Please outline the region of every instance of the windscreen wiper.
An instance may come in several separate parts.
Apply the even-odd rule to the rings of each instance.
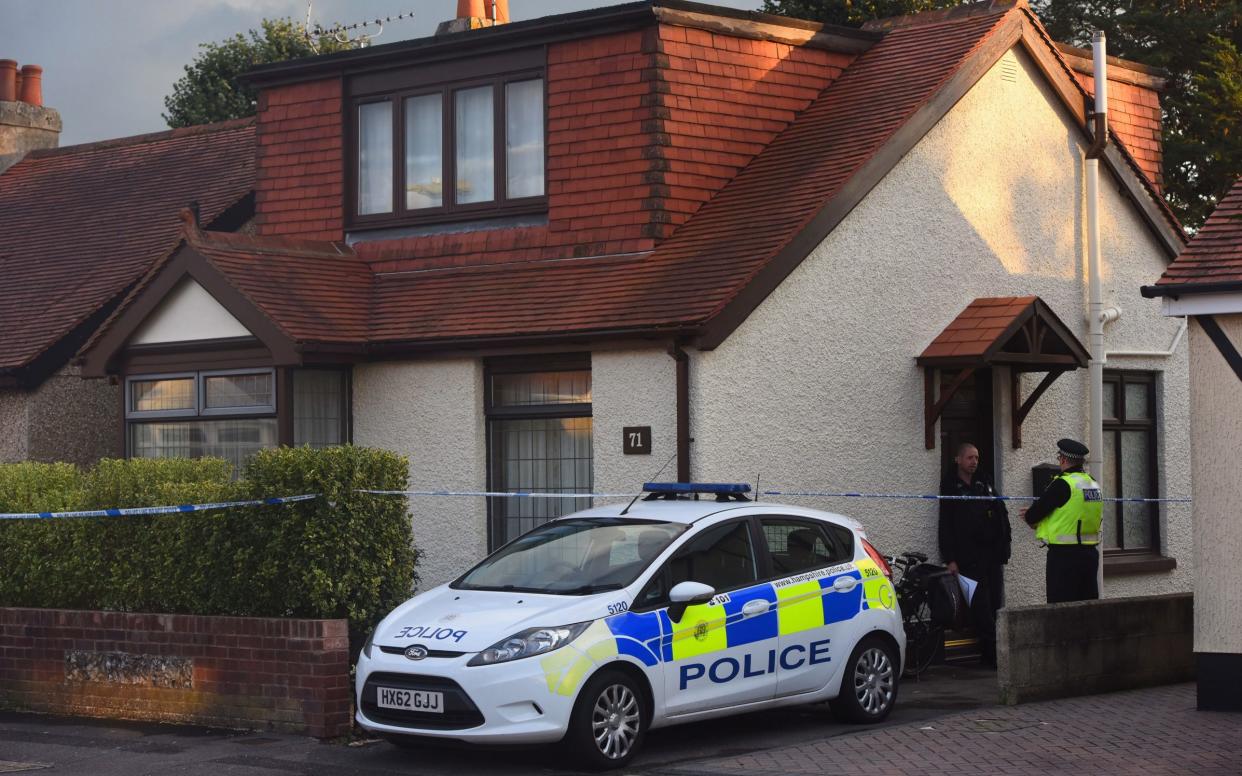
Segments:
[[[614,583],[609,584],[595,585],[585,585],[575,588],[564,590],[548,591],[555,594],[566,595],[585,595],[614,590],[622,589],[625,585]]]

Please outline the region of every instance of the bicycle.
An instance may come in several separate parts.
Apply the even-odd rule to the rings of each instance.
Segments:
[[[907,552],[900,555],[886,558],[894,574],[893,582],[907,639],[906,658],[903,668],[903,676],[916,678],[928,668],[943,645],[945,627],[934,622],[932,618],[930,591],[927,582],[929,572],[940,568],[925,565],[928,559],[927,555],[919,552]],[[921,569],[923,573],[910,573],[915,568]]]

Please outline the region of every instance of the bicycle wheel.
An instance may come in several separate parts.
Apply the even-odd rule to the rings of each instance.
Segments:
[[[920,601],[909,616],[902,623],[907,636],[906,657],[902,675],[915,678],[930,666],[943,645],[945,628],[932,623],[929,604],[925,601]]]

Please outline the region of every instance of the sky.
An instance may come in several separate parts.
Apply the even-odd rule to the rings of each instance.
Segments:
[[[62,146],[165,129],[163,99],[194,57],[200,43],[217,41],[258,26],[262,18],[287,17],[304,20],[308,0],[0,0],[0,58],[43,66],[44,104],[59,111],[63,119]],[[456,15],[456,0],[314,0],[313,19],[324,26],[413,12],[415,18],[389,24],[376,44],[432,35],[437,24]],[[509,0],[513,21],[613,4],[621,0]],[[713,4],[754,10],[761,0],[712,0]]]

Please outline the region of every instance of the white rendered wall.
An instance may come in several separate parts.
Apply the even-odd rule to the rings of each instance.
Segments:
[[[635,492],[674,456],[676,448],[676,380],[674,359],[662,349],[645,350],[598,351],[592,354],[592,386],[594,491],[604,493]],[[622,429],[626,426],[652,426],[652,451],[650,455],[623,455]],[[676,481],[677,469],[675,459],[660,474],[660,481]]]
[[[923,378],[913,359],[974,297],[1037,294],[1086,342],[1083,143],[1078,131],[1025,53],[1011,52],[980,81],[747,320],[716,351],[692,353],[691,411],[695,479],[761,481],[772,488],[932,493],[938,487],[940,451],[923,449]],[[1141,298],[1138,289],[1162,272],[1167,260],[1137,214],[1107,177],[1102,188],[1103,299],[1125,311],[1122,319],[1105,330],[1107,349],[1155,350],[1168,348],[1179,322],[1161,317],[1158,304]],[[1023,427],[1024,448],[1010,449],[1006,371],[996,370],[998,480],[1007,493],[1029,495],[1031,466],[1049,460],[1058,437],[1088,438],[1086,369],[1063,376],[1034,408]],[[1189,494],[1187,355],[1185,344],[1173,359],[1111,361],[1109,367],[1160,370],[1161,493]],[[882,551],[922,549],[937,557],[935,505],[907,501],[807,500],[806,504],[860,517]],[[1169,508],[1164,517],[1165,552],[1178,560],[1175,572],[1106,579],[1106,596],[1189,590],[1192,563],[1189,509]],[[1043,602],[1044,556],[1014,508],[1014,557],[1007,571],[1010,604]]]
[[[1195,552],[1197,567],[1195,590],[1195,652],[1242,654],[1242,577],[1230,572],[1242,554],[1242,479],[1239,475],[1239,463],[1242,459],[1242,383],[1196,321],[1190,327],[1192,428],[1194,443],[1191,455],[1194,472]],[[1237,349],[1242,349],[1242,314],[1214,316],[1218,324]]]
[[[409,457],[411,489],[481,490],[486,483],[482,366],[476,359],[363,364],[355,367],[353,381],[354,443],[383,448]],[[415,545],[419,552],[419,590],[425,590],[459,575],[487,554],[487,509],[483,498],[443,497],[412,497],[410,501]]]
[[[139,327],[128,344],[147,344],[192,341],[250,336],[251,332],[194,280],[187,278],[177,285]]]

